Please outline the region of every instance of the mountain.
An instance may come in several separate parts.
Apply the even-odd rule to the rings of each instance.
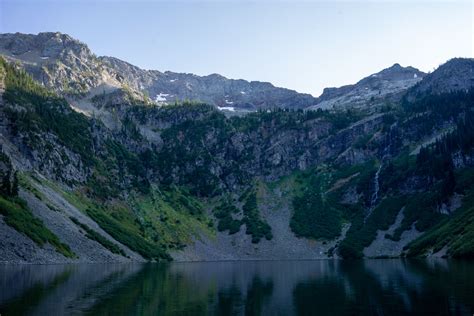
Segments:
[[[64,96],[75,97],[75,99],[89,99],[99,93],[106,93],[126,87],[134,93],[135,97],[143,99],[144,95],[159,104],[173,103],[177,101],[189,100],[209,103],[229,112],[236,111],[251,111],[268,108],[303,108],[316,104],[316,99],[308,94],[302,94],[292,90],[274,87],[272,84],[265,82],[228,79],[217,74],[202,76],[191,74],[145,70],[113,57],[96,57],[85,44],[78,41],[65,34],[57,33],[40,33],[36,35],[16,33],[14,34],[0,34],[0,53],[10,60],[21,63],[36,79]],[[83,101],[78,104],[83,105]]]
[[[474,58],[453,58],[442,65],[433,72],[427,75],[425,79],[421,81],[413,87],[410,90],[407,94],[407,98],[411,99],[424,96],[431,94],[437,94],[448,93],[454,91],[467,91],[474,87]]]
[[[177,73],[168,71],[163,73],[156,71],[148,71],[142,70],[118,59],[109,57],[101,57],[101,60],[119,73],[124,75],[128,83],[133,83],[132,86],[146,91],[150,97],[158,103],[169,103],[178,100],[193,100],[215,105],[221,108],[251,110],[277,107],[282,108],[304,108],[315,103],[316,99],[307,94],[301,94],[291,90],[275,87],[271,84],[266,82],[238,80],[229,79],[217,74],[213,74],[206,76],[199,76],[191,74]]]
[[[35,79],[47,86],[62,94],[84,94],[101,85],[108,85],[116,88],[122,85],[123,81],[118,74],[113,73],[107,68],[103,66],[101,62],[89,49],[85,44],[80,42],[65,34],[57,33],[40,33],[36,35],[16,33],[14,34],[0,34],[0,51],[6,58],[19,63],[24,66],[27,71],[33,75]]]
[[[371,107],[398,101],[405,91],[419,82],[426,74],[413,67],[403,67],[397,64],[363,79],[356,84],[335,88],[326,88],[318,99],[292,90],[274,87],[271,83],[229,79],[217,74],[199,76],[192,74],[145,70],[116,58],[104,56],[96,57],[85,44],[65,34],[57,33],[40,33],[36,35],[16,33],[14,34],[0,34],[0,53],[10,60],[21,63],[34,78],[67,98],[78,108],[87,113],[101,114],[91,100],[98,95],[114,93],[111,97],[113,102],[117,101],[117,90],[126,90],[127,94],[131,93],[135,99],[147,99],[159,105],[168,104],[178,101],[188,100],[208,103],[230,114],[234,112],[243,113],[260,109],[276,108],[313,109],[333,109]]]
[[[362,79],[355,84],[343,86],[338,88],[325,88],[322,94],[318,99],[318,103],[310,108],[334,109],[357,108],[368,107],[376,105],[382,105],[391,102],[397,102],[406,90],[422,80],[426,74],[413,67],[403,67],[398,64],[394,65],[379,72]]]
[[[405,87],[368,104],[302,111],[298,109],[276,108],[232,116],[226,115],[213,104],[185,101],[157,107],[137,86],[141,83],[151,86],[158,76],[169,76],[166,80],[174,80],[171,74],[146,71],[108,57],[95,57],[80,43],[65,35],[49,32],[46,41],[37,36],[13,36],[16,40],[1,41],[0,82],[0,261],[14,263],[115,262],[276,259],[298,259],[427,256],[473,257],[474,249],[474,95],[468,76],[464,76],[469,59],[448,62],[450,73],[443,65],[408,88],[417,70],[395,65],[346,89],[326,91],[322,101],[343,97],[352,91],[369,91],[381,84]],[[411,93],[425,84],[434,87],[411,97]],[[457,85],[440,88],[443,82],[450,83],[453,77],[459,78]]]

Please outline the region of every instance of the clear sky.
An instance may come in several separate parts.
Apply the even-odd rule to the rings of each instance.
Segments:
[[[337,86],[353,83],[365,76],[397,63],[403,66],[411,65],[425,71],[431,71],[440,64],[453,57],[474,57],[474,9],[472,1],[428,1],[424,0],[378,1],[276,1],[264,0],[251,2],[234,0],[216,1],[183,0],[179,1],[115,1],[111,0],[81,1],[0,0],[0,32],[37,33],[43,31],[59,31],[70,35],[86,43],[97,54],[117,57],[146,69],[168,70],[202,75],[218,73],[230,78],[269,81],[278,86],[286,87],[318,96],[324,87]]]

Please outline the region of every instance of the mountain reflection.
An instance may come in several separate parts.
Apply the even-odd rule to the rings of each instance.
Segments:
[[[5,315],[219,315],[441,315],[471,315],[474,311],[474,262],[437,260],[433,261],[375,260],[355,261],[275,261],[188,263],[133,265],[65,265],[43,266],[0,266],[0,314]]]

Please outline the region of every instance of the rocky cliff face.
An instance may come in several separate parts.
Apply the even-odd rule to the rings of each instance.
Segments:
[[[100,61],[89,49],[85,44],[80,42],[65,34],[57,33],[40,33],[36,35],[16,33],[14,34],[0,34],[0,53],[7,58],[24,66],[27,71],[32,74],[35,79],[58,92],[64,95],[83,95],[87,93],[92,89],[102,85],[108,85],[116,88],[121,86],[123,81],[118,74],[112,72],[102,65]]]

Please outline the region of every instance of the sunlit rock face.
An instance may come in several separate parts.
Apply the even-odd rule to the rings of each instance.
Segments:
[[[394,65],[379,72],[364,78],[355,84],[344,86],[337,88],[325,88],[322,95],[318,98],[318,103],[311,108],[333,109],[362,108],[386,104],[399,100],[402,95],[406,90],[422,80],[426,74],[413,67],[403,67],[398,64]]]

